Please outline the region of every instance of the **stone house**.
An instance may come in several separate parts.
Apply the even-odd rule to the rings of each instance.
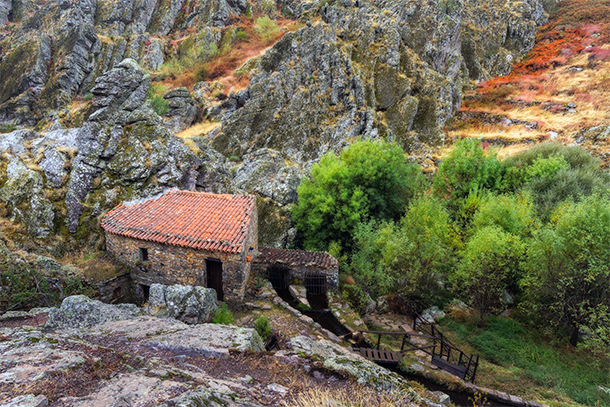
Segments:
[[[239,298],[243,297],[250,273],[252,260],[258,250],[257,210],[255,198],[251,196],[202,193],[189,191],[172,190],[158,196],[134,203],[123,203],[112,210],[101,220],[101,227],[105,230],[107,250],[132,268],[132,279],[135,284],[136,297],[145,302],[148,298],[149,288],[153,283],[169,285],[178,284],[203,286],[215,289],[221,302],[225,297]]]

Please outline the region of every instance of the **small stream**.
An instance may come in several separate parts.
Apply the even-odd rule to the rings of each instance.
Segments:
[[[333,314],[328,309],[328,303],[326,295],[322,294],[308,294],[308,300],[311,306],[311,310],[303,310],[299,307],[300,301],[294,298],[288,289],[275,288],[278,295],[291,306],[303,314],[309,317],[326,329],[338,336],[342,336],[351,332],[351,331],[341,324]]]
[[[342,324],[341,324],[328,308],[328,300],[326,294],[312,294],[308,293],[307,298],[311,306],[311,310],[304,311],[299,307],[300,301],[293,297],[289,289],[274,287],[278,295],[291,306],[312,319],[326,329],[340,337],[352,332]],[[462,392],[453,391],[444,386],[424,377],[408,373],[399,368],[398,366],[379,363],[379,365],[387,369],[396,373],[410,381],[418,382],[431,391],[440,391],[450,396],[451,402],[455,405],[465,407],[473,407],[473,402],[471,401],[472,395]],[[489,400],[485,405],[491,407],[500,407],[511,406],[508,404]],[[362,343],[358,346],[363,346]]]

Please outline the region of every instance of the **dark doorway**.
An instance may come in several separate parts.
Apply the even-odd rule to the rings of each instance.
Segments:
[[[268,276],[269,280],[272,284],[275,289],[288,289],[289,283],[289,274],[290,270],[287,267],[275,264],[269,267],[268,270]]]
[[[149,299],[150,293],[150,286],[141,284],[140,286],[142,290],[143,298],[143,303],[147,303]]]
[[[223,274],[222,265],[221,261],[208,259],[206,261],[207,283],[207,287],[215,289],[217,293],[217,297],[218,301],[223,301],[223,279],[222,281]]]

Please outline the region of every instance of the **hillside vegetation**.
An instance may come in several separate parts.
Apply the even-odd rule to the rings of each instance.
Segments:
[[[462,323],[446,323],[461,341],[483,355],[485,362],[481,381],[514,393],[571,405],[570,401],[587,405],[604,405],[608,400],[603,389],[610,385],[609,366],[610,257],[607,243],[610,239],[610,175],[602,169],[600,161],[580,147],[567,147],[557,143],[544,143],[505,159],[499,159],[494,151],[485,151],[478,140],[467,138],[456,143],[452,151],[442,161],[431,182],[421,178],[401,156],[397,145],[372,142],[355,142],[339,156],[325,156],[312,170],[312,178],[299,186],[299,201],[292,211],[305,248],[328,250],[340,259],[343,273],[343,293],[355,309],[364,314],[381,299],[402,313],[420,312],[431,306],[447,307]],[[519,389],[514,382],[501,383],[507,368],[515,375],[515,381],[535,380],[534,388]],[[587,364],[592,374],[580,377],[577,372],[580,364]],[[547,381],[559,381],[548,394],[543,391]],[[532,348],[530,355],[514,351],[521,346]],[[569,346],[589,349],[575,351]],[[545,340],[533,340],[540,334]]]
[[[499,154],[505,156],[526,148],[533,143],[550,139],[568,143],[576,143],[582,145],[604,161],[604,166],[608,167],[607,156],[608,144],[605,130],[608,123],[607,107],[610,84],[610,24],[607,18],[610,8],[610,2],[602,0],[565,0],[558,3],[550,15],[549,23],[538,29],[534,48],[520,61],[516,64],[510,74],[478,83],[475,89],[465,93],[462,107],[447,128],[449,138],[472,137],[484,139],[486,144],[501,146]]]

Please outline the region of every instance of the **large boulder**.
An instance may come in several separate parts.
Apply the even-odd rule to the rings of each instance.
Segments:
[[[191,286],[175,285],[169,286],[158,284],[152,284],[150,287],[150,294],[148,302],[148,311],[151,315],[159,317],[171,317],[190,324],[194,324],[210,322],[212,318],[214,310],[218,309],[216,292],[214,289],[197,286]]]
[[[138,116],[132,113],[142,107],[146,98],[151,82],[150,75],[140,68],[136,61],[132,59],[125,59],[115,67],[96,80],[91,92],[95,97],[92,104],[93,111],[88,120],[103,123],[118,123],[122,124],[130,122]]]
[[[280,204],[285,205],[296,201],[297,195],[297,188],[305,176],[305,172],[295,163],[291,162],[279,151],[264,148],[256,151],[243,157],[243,162],[234,168],[234,176],[230,185],[231,190],[236,191],[242,191],[253,192],[262,197],[271,198]]]
[[[9,155],[9,161],[6,168],[6,176],[5,181],[0,189],[0,199],[7,207],[12,218],[21,222],[25,225],[29,234],[38,237],[45,237],[49,236],[53,229],[54,213],[52,204],[47,200],[43,189],[44,183],[43,177],[37,172],[27,167],[25,163],[16,157]],[[0,176],[0,181],[4,178]]]
[[[298,354],[306,354],[321,361],[325,369],[356,378],[359,383],[373,388],[379,391],[396,391],[403,392],[410,395],[414,401],[421,399],[409,385],[407,381],[397,374],[381,367],[374,363],[356,354],[348,349],[326,340],[317,341],[305,336],[298,336],[291,339],[292,351]]]
[[[212,324],[202,324],[193,326],[192,328],[158,335],[147,342],[148,346],[175,352],[189,353],[212,357],[222,357],[228,355],[231,350],[242,351],[248,350],[257,352],[265,349],[262,339],[254,329],[228,325]]]
[[[112,321],[132,319],[142,315],[142,310],[135,305],[131,304],[122,304],[114,305],[106,304],[96,300],[91,299],[83,295],[76,295],[68,297],[63,300],[60,308],[53,308],[49,313],[45,327],[52,329],[75,328],[86,328]]]
[[[187,88],[182,87],[171,90],[162,97],[169,102],[169,111],[166,115],[171,118],[164,124],[171,130],[177,133],[191,126],[196,117],[196,104]]]

